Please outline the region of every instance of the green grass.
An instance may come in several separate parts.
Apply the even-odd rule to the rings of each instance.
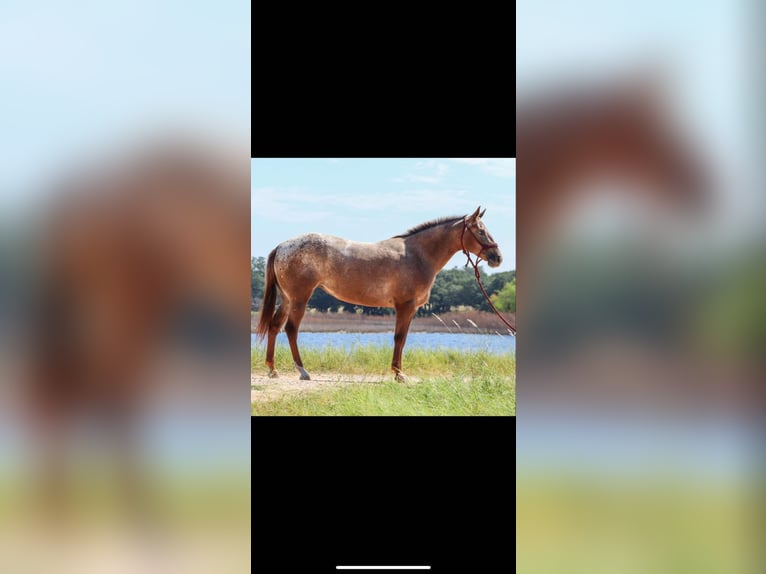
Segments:
[[[682,573],[747,572],[758,570],[750,561],[755,558],[758,537],[752,529],[756,493],[738,483],[707,483],[704,478],[692,475],[664,475],[660,469],[641,473],[634,478],[607,474],[601,477],[596,471],[571,473],[564,467],[553,471],[554,464],[545,472],[523,471],[517,475],[516,540],[519,549],[516,562],[518,570],[550,574],[636,572],[675,572]]]
[[[345,375],[368,375],[381,382],[363,383],[305,392],[271,401],[252,403],[251,410],[252,415],[307,415],[311,416],[336,415],[392,415],[397,416],[420,415],[485,415],[514,416],[516,408],[515,377],[515,356],[511,354],[500,355],[482,351],[476,352],[413,349],[404,353],[403,365],[406,375],[418,381],[405,384],[394,382],[390,366],[392,348],[384,346],[364,346],[360,345],[348,351],[336,348],[302,351],[303,362],[310,373],[341,373]],[[275,356],[276,369],[285,377],[295,377],[289,350],[279,346]],[[266,372],[263,349],[259,346],[253,349],[251,356],[251,369],[255,372]]]
[[[515,356],[511,354],[496,354],[484,351],[466,352],[446,350],[405,349],[403,357],[403,368],[406,374],[418,377],[442,375],[447,376],[453,375],[474,377],[492,373],[515,376]],[[338,372],[346,374],[371,374],[392,377],[390,367],[393,348],[388,346],[356,345],[349,351],[335,347],[327,347],[323,349],[301,349],[301,355],[304,365],[309,372]],[[279,372],[293,373],[293,362],[288,346],[277,346],[275,353],[275,366]],[[264,363],[265,351],[261,344],[251,350],[251,371],[265,373],[267,370]]]
[[[144,502],[157,516],[164,526],[181,529],[209,525],[214,521],[222,525],[236,521],[240,524],[249,524],[249,513],[242,510],[242,502],[250,493],[250,476],[239,468],[229,472],[222,468],[208,474],[196,469],[161,473],[147,469],[147,481]],[[104,463],[80,461],[70,467],[66,485],[67,518],[83,526],[109,524],[129,517],[124,498],[124,484],[114,468]],[[41,519],[49,511],[40,500],[40,476],[14,471],[6,471],[0,478],[0,530],[16,521]]]

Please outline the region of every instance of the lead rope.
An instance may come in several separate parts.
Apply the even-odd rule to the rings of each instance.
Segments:
[[[478,264],[481,260],[480,256],[476,256],[476,262],[473,261],[467,249],[465,248],[463,239],[465,232],[468,228],[467,223],[464,218],[463,223],[463,230],[461,234],[461,248],[467,259],[466,268],[470,262],[473,267],[476,279],[483,295],[494,312],[510,330],[513,336],[516,337],[516,330],[515,325],[511,325],[500,313],[495,307],[485,289],[480,278],[480,273],[478,268]],[[485,246],[479,241],[480,245]]]

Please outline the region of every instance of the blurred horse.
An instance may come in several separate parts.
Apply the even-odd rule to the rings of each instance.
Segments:
[[[43,469],[47,499],[54,510],[68,498],[63,485],[71,462],[68,453],[76,428],[86,421],[97,421],[114,442],[113,452],[123,459],[127,493],[140,499],[133,439],[141,414],[153,401],[153,365],[167,357],[177,337],[206,336],[209,345],[229,333],[232,340],[244,340],[248,326],[249,195],[248,164],[235,165],[194,146],[158,145],[133,157],[110,163],[70,180],[53,198],[42,223],[37,252],[37,281],[32,296],[28,381],[25,390],[30,420],[44,449]],[[212,328],[200,328],[202,316]]]
[[[609,190],[619,197],[639,195],[652,204],[679,212],[694,213],[709,202],[709,183],[706,170],[696,150],[670,122],[655,84],[640,78],[625,84],[592,90],[549,91],[519,102],[517,106],[517,193],[519,255],[523,272],[539,255],[546,238],[553,235],[563,216],[579,204],[585,203],[600,181],[617,182]]]
[[[674,304],[661,284],[659,272],[654,280],[637,282],[629,294],[624,289],[625,282],[610,284],[602,277],[598,287],[608,290],[619,309],[609,307],[609,299],[590,288],[573,297],[578,284],[588,285],[584,264],[572,261],[572,241],[559,234],[568,218],[582,208],[593,208],[600,199],[616,200],[629,220],[635,218],[634,208],[637,204],[653,210],[650,235],[664,216],[673,216],[676,222],[700,215],[711,203],[711,184],[709,171],[693,144],[672,121],[657,85],[651,77],[638,77],[625,83],[587,88],[549,90],[517,102],[517,190],[519,279],[517,289],[522,323],[526,338],[538,341],[529,345],[528,358],[539,352],[541,361],[551,361],[553,345],[565,344],[568,348],[583,341],[586,328],[604,318],[610,325],[615,323],[614,312],[625,313],[634,326],[643,321],[653,336],[667,327],[673,316],[666,309]],[[567,270],[552,261],[565,246]],[[659,264],[659,258],[648,249],[641,253]],[[609,267],[613,281],[619,281],[621,272]],[[631,264],[639,270],[641,261],[634,259]],[[602,258],[601,252],[591,254],[592,258]],[[648,296],[653,287],[659,291]]]

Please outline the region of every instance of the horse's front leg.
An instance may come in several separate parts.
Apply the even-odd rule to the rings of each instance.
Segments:
[[[395,372],[395,379],[400,382],[406,382],[406,377],[402,371],[402,354],[411,322],[415,314],[417,308],[412,301],[396,306],[396,320],[394,340],[394,349],[391,369]]]

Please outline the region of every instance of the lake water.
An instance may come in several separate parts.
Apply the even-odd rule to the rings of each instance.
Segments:
[[[485,351],[499,354],[515,352],[516,346],[516,338],[509,335],[496,335],[457,333],[416,333],[408,333],[405,350],[412,348],[441,349],[464,351]],[[365,346],[369,345],[391,347],[393,350],[393,332],[364,333],[312,332],[300,332],[298,340],[300,348],[322,349],[328,347],[341,347],[347,350],[357,346]],[[277,345],[288,345],[285,333],[281,332],[277,338]],[[255,335],[251,335],[251,346],[255,346]]]

